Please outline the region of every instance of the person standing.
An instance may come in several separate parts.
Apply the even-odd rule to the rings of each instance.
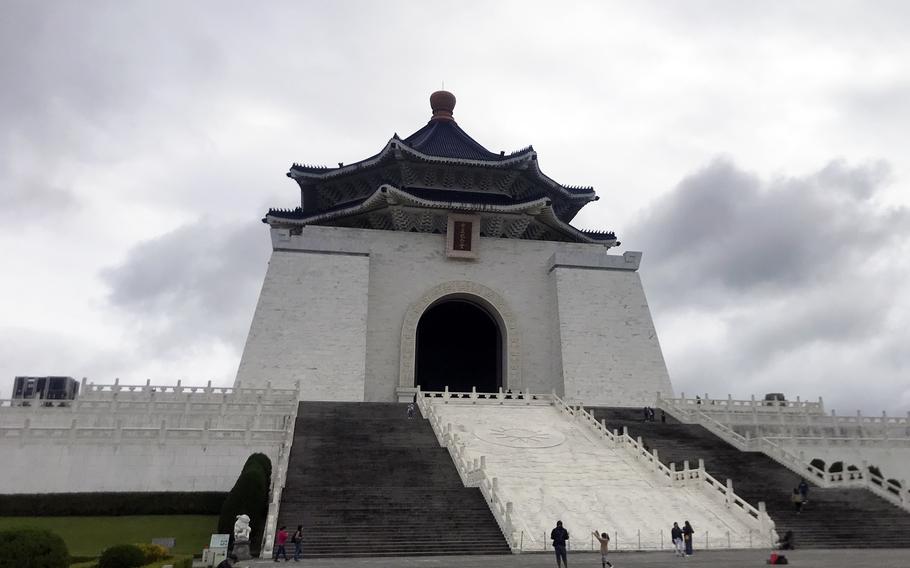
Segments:
[[[294,545],[294,560],[299,562],[302,549],[302,525],[298,525],[297,529],[292,536],[291,540]]]
[[[608,549],[610,538],[608,534],[604,532],[599,535],[595,529],[592,533],[595,538],[599,541],[602,560],[602,568],[606,568],[608,567],[613,568],[613,564],[607,559]]]
[[[570,537],[568,531],[564,528],[561,520],[559,520],[551,533],[550,537],[552,541],[556,556],[557,568],[563,567],[567,568],[567,550],[566,548],[567,542]]]
[[[675,555],[681,557],[685,556],[683,533],[682,529],[679,527],[677,522],[674,522],[671,531],[671,539],[673,543],[675,551]]]
[[[693,553],[693,539],[694,529],[690,524],[688,520],[686,520],[682,529],[686,556],[691,556]]]
[[[283,556],[285,561],[289,561],[286,551],[285,546],[288,539],[288,534],[285,526],[281,526],[276,535],[274,556],[273,558],[275,562],[279,562],[279,556]]]

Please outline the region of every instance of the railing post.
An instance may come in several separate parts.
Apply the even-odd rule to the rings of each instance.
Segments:
[[[758,505],[760,528],[763,535],[769,533],[770,527],[768,522],[769,518],[766,509],[766,505],[764,501],[759,501],[757,505]]]
[[[733,482],[731,478],[726,478],[726,486],[725,503],[728,508],[732,502],[733,488]]]

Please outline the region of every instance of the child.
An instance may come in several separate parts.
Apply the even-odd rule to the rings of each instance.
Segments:
[[[613,564],[607,559],[608,549],[610,538],[606,532],[604,532],[599,535],[596,531],[591,532],[595,538],[600,542],[600,548],[602,560],[602,568],[613,568]]]

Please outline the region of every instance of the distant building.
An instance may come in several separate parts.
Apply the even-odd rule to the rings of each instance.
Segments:
[[[66,400],[74,400],[79,393],[79,382],[72,377],[58,376],[35,377],[31,376],[15,376],[12,399],[19,399]]]

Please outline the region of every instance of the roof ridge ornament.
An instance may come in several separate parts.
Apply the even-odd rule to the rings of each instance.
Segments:
[[[432,111],[431,121],[454,121],[453,112],[456,101],[455,95],[448,91],[442,90],[434,92],[430,96],[430,104]]]

